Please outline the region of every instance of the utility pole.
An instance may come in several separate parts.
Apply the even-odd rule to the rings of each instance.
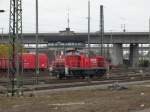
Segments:
[[[36,63],[35,61],[36,67],[36,72],[35,70],[36,74],[35,72],[36,78],[35,83],[38,84],[39,68],[39,51],[38,47],[39,43],[38,39],[39,35],[39,27],[38,14],[38,0],[36,0]]]
[[[126,32],[126,24],[121,24],[121,29],[124,31],[122,32]]]
[[[10,57],[9,62],[12,66],[8,68],[8,71],[11,82],[11,95],[14,96],[15,94],[15,87],[16,85],[18,89],[21,85],[20,84],[20,70],[19,53],[19,49],[20,41],[22,37],[22,0],[10,0],[10,10],[9,27],[9,44],[10,42],[12,52],[10,53]]]
[[[3,40],[3,28],[1,28],[2,34],[1,32],[2,36],[2,42]],[[4,10],[0,10],[0,13],[4,13],[6,11]]]
[[[70,16],[69,12],[70,14],[69,10],[70,11],[68,7],[68,11],[67,16],[68,16],[67,23],[68,29],[70,29]]]
[[[4,28],[0,28],[1,30],[1,37],[3,43],[3,32]]]
[[[90,58],[90,49],[91,51],[90,46],[90,0],[88,2],[88,55]]]
[[[149,67],[150,65],[150,17],[149,20],[149,54],[148,52],[149,56]]]
[[[103,41],[104,37],[104,18],[103,9],[103,5],[100,5],[100,38],[101,50],[100,49],[101,53],[101,56],[104,56]]]
[[[110,50],[112,54],[113,44],[113,37],[112,30],[110,30],[110,44],[111,42]]]

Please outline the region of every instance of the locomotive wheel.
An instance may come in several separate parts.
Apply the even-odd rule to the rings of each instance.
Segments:
[[[93,75],[88,76],[92,79],[93,77]]]
[[[58,79],[62,80],[64,77],[64,75],[62,74],[58,74],[57,77]]]

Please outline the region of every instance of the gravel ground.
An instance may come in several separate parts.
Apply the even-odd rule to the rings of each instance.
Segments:
[[[146,112],[150,112],[150,111],[146,110],[144,111],[144,109],[146,109],[150,108],[150,90],[148,86],[133,86],[133,85],[124,90],[120,90],[120,91],[116,90],[102,89],[86,89],[82,90],[66,91],[55,91],[55,93],[51,92],[49,94],[35,95],[28,95],[21,97],[16,97],[12,98],[10,97],[0,96],[0,112]]]
[[[143,109],[145,110],[135,111],[138,112],[150,112],[150,109]]]

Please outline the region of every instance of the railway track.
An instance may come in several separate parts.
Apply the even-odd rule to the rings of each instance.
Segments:
[[[110,78],[104,77],[98,80],[94,79],[79,80],[75,79],[77,80],[62,80],[60,81],[56,80],[48,83],[44,83],[37,85],[31,84],[27,83],[29,84],[24,84],[24,91],[31,91],[36,90],[34,91],[44,90],[48,90],[59,89],[66,88],[81,87],[88,86],[99,85],[108,84],[112,84],[116,82],[120,83],[127,82],[143,81],[150,80],[150,76],[148,75],[143,76],[139,75],[136,75],[132,76],[124,76],[116,77],[118,76],[112,77],[108,77]],[[5,82],[1,82],[0,80],[0,84],[4,83]],[[2,85],[5,87],[6,87],[6,85]],[[7,84],[8,86],[8,83]]]
[[[141,80],[141,77],[137,77],[133,79],[132,78],[120,79],[116,79],[112,80],[112,79],[107,80],[95,81],[88,81],[90,80],[86,81],[74,82],[68,83],[70,82],[64,83],[56,83],[50,84],[34,85],[24,85],[24,88],[23,89],[25,92],[38,91],[52,90],[67,89],[76,87],[80,87],[95,86],[100,85],[113,84],[117,82],[118,83],[133,83],[139,81],[145,82],[146,81],[150,81],[150,77],[143,77]]]
[[[150,77],[150,75],[141,75],[137,74],[139,75],[115,75],[107,77],[108,76],[98,77],[93,77],[92,79],[86,78],[88,79],[80,79],[76,78],[68,79],[63,79],[61,80],[54,78],[53,79],[49,76],[38,77],[38,82],[41,84],[50,84],[61,83],[65,83],[80,82],[87,82],[88,80],[95,81],[99,81],[114,80],[124,80],[128,79],[127,80],[131,79],[132,80],[137,79],[141,80],[145,79],[149,79]],[[25,85],[34,85],[34,81],[35,81],[37,77],[23,77],[23,81]],[[7,78],[1,78],[0,81],[0,85],[4,83],[8,83],[9,81],[9,79]]]
[[[35,75],[29,75],[29,74],[24,76],[23,79],[23,86],[25,91],[31,91],[32,89],[37,90],[57,89],[62,88],[69,88],[74,87],[87,86],[96,85],[111,84],[117,82],[126,82],[141,81],[150,80],[150,76],[149,72],[142,73],[130,71],[128,72],[121,72],[120,70],[116,70],[112,72],[111,71],[109,76],[105,76],[100,78],[94,77],[92,79],[86,78],[88,79],[67,79],[59,80],[55,78],[53,78],[46,74],[40,75],[40,77],[38,77],[38,80],[39,84],[37,85],[35,85],[35,79],[37,78],[33,76]],[[9,79],[4,77],[5,78],[0,78],[0,86],[2,86],[6,87],[11,84]]]

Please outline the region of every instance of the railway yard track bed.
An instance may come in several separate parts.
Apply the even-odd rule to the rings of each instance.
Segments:
[[[128,89],[120,91],[112,90],[108,89],[104,89],[109,85],[111,84],[106,84],[94,86],[93,87],[89,86],[83,87],[81,87],[85,89],[78,88],[76,89],[69,89],[69,92],[67,89],[63,89],[59,91],[51,90],[53,91],[47,90],[37,91],[35,95],[31,97],[27,95],[26,95],[22,97],[16,97],[12,98],[10,97],[6,98],[6,97],[0,95],[0,111],[5,112],[42,112],[40,111],[47,112],[146,112],[143,110],[149,110],[150,103],[149,102],[150,90],[147,88],[150,88],[142,85],[145,84],[147,85],[150,84],[149,80],[146,81],[137,81],[133,82],[121,83],[119,84],[123,84],[128,85]]]
[[[121,77],[112,77],[108,79],[103,79],[95,81],[96,80],[81,80],[83,81],[79,80],[79,81],[77,80],[73,82],[69,82],[71,81],[69,79],[67,83],[67,80],[66,80],[59,82],[54,83],[46,84],[43,82],[39,82],[39,84],[37,85],[30,85],[28,84],[23,86],[23,90],[26,92],[33,91],[37,92],[36,91],[52,90],[63,89],[74,88],[78,87],[76,88],[80,87],[79,88],[81,87],[82,88],[90,86],[92,87],[102,85],[111,85],[115,83],[127,83],[125,84],[130,83],[128,84],[132,83],[131,84],[135,82],[141,83],[142,82],[148,82],[150,81],[150,77],[149,76],[141,77],[123,77],[123,75],[121,79]],[[1,87],[0,90],[0,91],[4,91],[3,89],[8,87],[5,85]]]

